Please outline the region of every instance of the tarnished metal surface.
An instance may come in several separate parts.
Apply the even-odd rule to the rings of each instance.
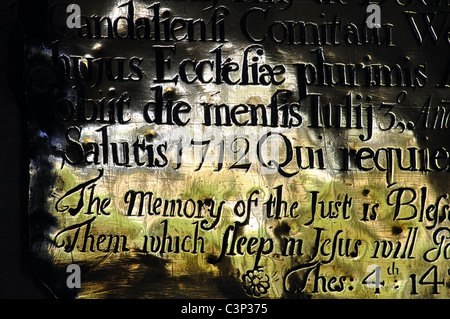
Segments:
[[[381,3],[381,28],[367,28],[366,1],[129,1],[77,1],[81,11],[81,29],[69,29],[67,4],[51,0],[43,11],[43,35],[27,37],[27,96],[30,118],[30,220],[32,253],[38,275],[54,294],[60,297],[95,298],[259,298],[449,298],[450,221],[448,172],[449,166],[448,138],[450,67],[446,1],[402,1]],[[81,266],[81,288],[68,288],[66,268],[72,263]]]

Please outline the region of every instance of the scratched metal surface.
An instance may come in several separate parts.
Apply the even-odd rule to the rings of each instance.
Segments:
[[[450,234],[448,206],[448,88],[437,86],[448,77],[447,5],[426,6],[417,1],[405,6],[383,2],[378,44],[363,39],[373,31],[365,28],[366,5],[351,0],[346,4],[303,1],[272,3],[245,1],[177,1],[78,1],[83,17],[81,30],[67,29],[65,6],[51,0],[42,10],[42,32],[27,37],[27,95],[30,135],[30,214],[31,246],[36,274],[57,297],[74,298],[449,298],[448,247]],[[156,124],[153,109],[159,93],[165,104],[170,99],[180,118],[173,122]],[[223,103],[236,110],[231,125],[214,125],[216,107]],[[81,288],[69,289],[66,284],[68,264],[81,265]],[[185,27],[199,18],[205,23],[205,41],[199,41],[202,34],[196,30],[190,42]],[[391,84],[383,71],[380,80],[375,76],[380,65],[401,69],[402,78],[392,75]],[[112,18],[111,39],[105,26],[96,38],[97,16]],[[395,160],[399,151],[404,157],[402,167],[412,166],[410,154],[416,155],[416,169],[401,170]],[[343,149],[362,150],[348,162],[349,169],[344,171]],[[316,23],[319,39],[315,39],[311,24],[306,27],[305,44],[302,40],[300,21]],[[265,126],[260,112],[253,121],[251,109],[264,104],[268,121]],[[258,84],[245,84],[245,69],[259,74]],[[204,62],[204,84],[192,71],[192,65]],[[308,148],[315,151],[315,167],[308,168]],[[108,105],[115,105],[115,123],[109,123]],[[169,204],[172,200],[182,208],[171,217]],[[123,63],[123,74],[107,70]],[[330,108],[333,127],[324,127]],[[134,28],[126,29],[126,15],[134,22]],[[205,110],[210,112],[212,125],[206,125]],[[443,218],[434,224],[436,206]],[[181,64],[188,68],[185,77],[178,71]],[[442,150],[436,157],[422,150]],[[286,209],[286,214],[274,216],[275,209]],[[433,130],[438,105],[442,111]],[[271,79],[268,65],[277,74]],[[123,109],[123,123],[116,117]],[[63,65],[71,65],[66,77]],[[204,161],[205,142],[210,141]],[[174,25],[166,35],[164,27]],[[145,202],[139,192],[148,193]],[[157,23],[161,37],[156,39]],[[396,198],[400,204],[396,217]],[[79,112],[84,102],[85,114]],[[278,109],[271,113],[274,102]]]

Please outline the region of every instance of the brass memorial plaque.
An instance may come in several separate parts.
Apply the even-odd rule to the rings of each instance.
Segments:
[[[35,274],[57,298],[301,298],[412,299],[448,298],[450,289],[450,134],[450,2],[443,0],[261,0],[83,1],[49,1],[40,9],[42,33],[26,37],[26,69],[30,165],[29,206],[31,250]]]

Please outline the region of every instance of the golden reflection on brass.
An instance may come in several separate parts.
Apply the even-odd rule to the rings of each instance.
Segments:
[[[66,14],[61,4],[54,6],[43,46],[28,42],[28,55],[31,154],[30,163],[30,221],[32,253],[39,275],[55,295],[79,298],[399,298],[449,298],[450,245],[448,112],[449,60],[446,39],[437,40],[420,18],[429,10],[436,12],[448,6],[381,4],[381,29],[370,29],[365,26],[366,7],[358,3],[341,4],[337,1],[182,1],[136,2],[81,1],[82,27],[78,30],[65,27]],[[81,266],[83,275],[80,289],[65,287],[66,266],[74,263]],[[35,78],[49,72],[48,91]]]

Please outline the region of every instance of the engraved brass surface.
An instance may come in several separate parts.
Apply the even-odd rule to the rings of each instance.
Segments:
[[[68,28],[67,3],[49,0],[42,16],[44,35],[27,37],[27,96],[30,136],[30,214],[31,246],[36,272],[54,294],[61,297],[95,298],[448,298],[450,282],[449,141],[448,135],[450,70],[447,1],[379,1],[381,24],[378,29],[366,26],[368,1],[311,0],[231,1],[76,1],[81,10],[81,28]],[[81,288],[68,288],[66,268],[71,264],[81,266]]]

